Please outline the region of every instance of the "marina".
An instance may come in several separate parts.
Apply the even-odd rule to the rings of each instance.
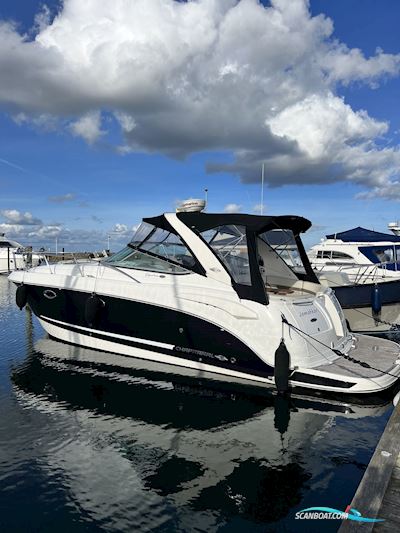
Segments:
[[[399,2],[384,0],[120,0],[32,0],[28,2],[2,1],[0,13],[0,533],[311,533],[396,532],[400,530],[400,123],[397,101],[400,90]]]
[[[7,513],[0,518],[4,530],[27,528],[26,518],[17,512],[18,505],[30,499],[29,519],[46,532],[62,520],[64,529],[121,531],[136,523],[139,530],[182,530],[217,531],[223,529],[256,531],[337,531],[341,521],[296,520],[296,512],[315,505],[325,505],[344,510],[351,500],[393,409],[391,394],[366,398],[360,401],[292,394],[290,398],[224,380],[210,381],[202,372],[193,377],[174,367],[61,343],[48,338],[30,309],[19,311],[15,304],[15,286],[4,276],[0,276],[1,405],[2,473],[0,490],[6,497]]]

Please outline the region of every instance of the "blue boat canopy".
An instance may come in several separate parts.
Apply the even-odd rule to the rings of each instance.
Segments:
[[[339,239],[345,242],[379,242],[383,241],[396,242],[400,242],[400,237],[393,234],[382,233],[360,227],[358,227],[342,232],[325,236],[330,239]]]

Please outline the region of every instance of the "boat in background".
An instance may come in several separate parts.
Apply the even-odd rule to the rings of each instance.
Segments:
[[[320,284],[309,262],[300,237],[312,224],[299,216],[261,216],[241,214],[212,214],[198,212],[167,213],[151,218],[145,218],[128,245],[110,258],[97,262],[44,264],[24,272],[13,272],[9,279],[17,284],[17,304],[21,309],[27,302],[49,336],[62,341],[108,352],[183,367],[204,376],[215,374],[285,391],[289,388],[356,394],[379,392],[392,386],[400,375],[399,345],[384,339],[377,344],[373,338],[349,334],[342,310],[332,290]]]
[[[30,266],[35,266],[39,264],[40,256],[36,254],[32,253],[32,247],[25,247],[16,241],[6,238],[4,233],[0,233],[0,274],[8,273],[14,270],[24,269]]]
[[[400,236],[400,226],[399,221],[395,222],[392,222],[388,224],[388,229],[392,231],[394,235],[399,236]]]
[[[360,227],[329,235],[318,244],[312,247],[308,254],[311,264],[321,283],[333,289],[346,317],[352,331],[371,333],[385,333],[397,327],[400,322],[400,235],[382,233]]]

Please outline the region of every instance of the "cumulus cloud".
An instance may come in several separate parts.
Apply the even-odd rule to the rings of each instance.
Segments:
[[[376,198],[387,200],[391,200],[400,201],[400,181],[392,181],[392,182],[384,184],[378,187],[375,187],[368,191],[357,194],[356,198],[364,200],[370,200]]]
[[[130,227],[125,224],[117,223],[113,226],[113,228],[107,233],[114,236],[118,238],[130,238],[136,230],[138,228],[138,224]]]
[[[79,119],[69,125],[70,130],[74,136],[80,137],[90,144],[92,144],[99,140],[99,138],[106,133],[101,128],[101,116],[100,112],[96,111],[94,112],[90,112],[84,115]]]
[[[36,249],[43,247],[54,250],[55,248],[55,240],[57,239],[59,252],[64,247],[66,251],[77,250],[83,251],[85,250],[90,251],[101,250],[107,247],[107,235],[104,231],[87,229],[71,229],[62,224],[43,224],[39,226],[31,226],[6,222],[0,224],[0,233],[5,233],[8,238],[16,240],[24,245],[31,245]],[[120,239],[117,235],[112,239],[113,249],[122,247],[123,243],[127,240],[123,234]]]
[[[338,87],[356,82],[375,87],[385,78],[399,75],[400,55],[387,54],[379,49],[369,58],[358,49],[351,49],[334,38],[332,21],[323,15],[311,16],[307,0],[273,0],[265,7],[260,0],[141,0],[102,2],[95,0],[65,0],[58,14],[52,21],[46,9],[37,18],[34,39],[19,34],[15,27],[7,23],[0,24],[0,104],[21,121],[31,120],[36,124],[55,124],[92,144],[105,137],[107,124],[117,123],[124,140],[116,149],[121,154],[133,151],[156,152],[181,158],[198,151],[226,151],[234,156],[229,164],[209,162],[207,172],[233,172],[246,182],[259,181],[261,163],[265,163],[267,183],[272,186],[294,183],[325,183],[337,180],[353,180],[369,188],[391,183],[399,169],[400,155],[395,148],[381,149],[377,140],[387,132],[388,124],[372,118],[364,111],[355,111],[338,96]]]
[[[0,215],[3,216],[6,221],[5,223],[14,225],[31,226],[42,225],[42,221],[40,219],[36,218],[29,212],[23,213],[17,210],[12,209],[0,210]]]
[[[49,201],[55,203],[65,203],[70,201],[74,201],[76,199],[76,195],[72,193],[67,193],[63,195],[49,196],[48,199]]]
[[[233,203],[229,203],[231,204],[227,204],[224,208],[224,213],[237,213],[241,211],[242,207],[243,206]]]
[[[6,210],[0,210],[0,215],[4,220],[0,222],[0,233],[5,233],[9,239],[14,239],[24,245],[33,245],[35,249],[42,247],[49,248],[54,250],[55,246],[55,240],[57,239],[59,251],[64,246],[66,251],[79,250],[95,251],[105,249],[108,243],[108,240],[111,236],[111,243],[114,250],[122,247],[129,239],[138,226],[128,226],[124,224],[117,223],[111,231],[106,232],[105,230],[95,229],[68,228],[64,223],[52,221],[46,223],[34,216],[29,212],[23,213],[15,209],[8,209]],[[91,215],[91,220],[97,223],[104,222],[97,215]]]

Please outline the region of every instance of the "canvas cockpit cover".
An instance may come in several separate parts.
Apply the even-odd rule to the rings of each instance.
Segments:
[[[389,234],[378,232],[361,227],[357,227],[352,229],[334,234],[326,235],[326,239],[334,239],[341,240],[344,242],[400,242],[400,237],[393,234]]]
[[[178,219],[195,232],[199,234],[205,231],[222,226],[236,225],[245,227],[249,259],[249,263],[251,278],[251,285],[240,284],[232,280],[232,284],[240,298],[253,300],[267,305],[268,299],[260,272],[257,247],[257,237],[264,232],[275,229],[292,230],[295,237],[300,255],[305,268],[306,274],[297,274],[298,278],[317,283],[318,281],[310,264],[299,235],[311,228],[311,222],[303,217],[289,215],[285,216],[262,216],[243,214],[221,214],[194,212],[177,213]],[[164,229],[173,230],[163,214],[159,216],[144,219],[145,222]]]

